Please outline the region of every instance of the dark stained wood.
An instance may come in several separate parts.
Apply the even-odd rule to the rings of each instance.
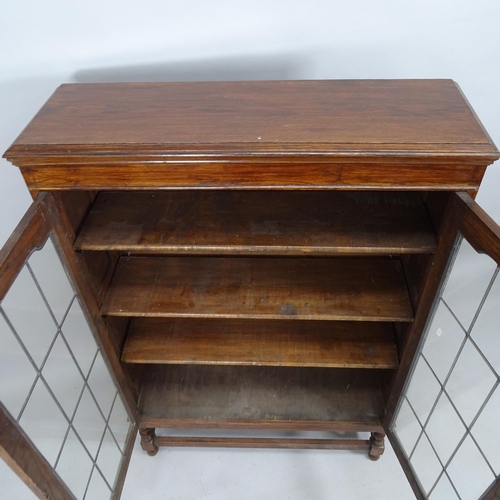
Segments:
[[[20,168],[31,191],[54,190],[35,225],[0,257],[22,251],[0,281],[0,290],[6,287],[29,252],[28,247],[54,226],[57,247],[68,259],[67,267],[107,361],[151,453],[171,438],[154,437],[154,427],[290,430],[370,431],[371,458],[382,454],[384,428],[388,428],[414,358],[434,298],[442,280],[458,227],[479,251],[488,251],[500,262],[499,229],[468,198],[451,194],[459,189],[475,195],[488,165],[500,155],[457,86],[450,80],[382,81],[256,82],[62,85],[4,156]],[[375,333],[388,326],[384,322],[394,320],[401,360],[399,368],[375,370],[371,349],[386,347],[395,361],[394,337]],[[197,364],[120,364],[130,316],[147,316],[131,319],[130,346],[137,342],[137,359]],[[177,445],[219,445],[218,438],[173,437]],[[82,232],[81,222],[97,190],[128,192],[101,195]],[[397,443],[392,442],[418,498],[423,497]],[[122,257],[115,273],[118,255],[129,253],[185,253],[189,256]],[[428,216],[411,193],[395,192],[420,191]],[[290,365],[295,366],[238,366],[234,363]],[[83,253],[73,252],[76,233]],[[339,320],[355,320],[346,331]],[[138,404],[142,368],[146,376]],[[224,443],[250,445],[235,438]],[[367,441],[357,441],[352,446],[367,447]],[[390,254],[384,258],[360,254]],[[332,335],[329,320],[337,321]],[[253,446],[270,445],[257,439]],[[288,447],[288,440],[275,442]]]
[[[138,316],[285,319],[382,321],[412,321],[413,314],[405,284],[400,262],[396,260],[378,258],[366,259],[332,259],[197,257],[122,257],[112,281],[102,312],[107,315]]]
[[[212,254],[312,255],[429,253],[435,251],[436,239],[426,210],[418,193],[338,191],[304,192],[286,191],[197,191],[102,192],[98,197],[74,245],[79,250],[116,250],[133,253]]]
[[[368,451],[370,447],[370,441],[366,440],[352,439],[314,439],[292,438],[288,439],[282,438],[243,438],[231,437],[227,438],[205,437],[156,436],[154,442],[156,446],[179,447],[209,447],[232,448],[286,449],[318,449]]]
[[[74,242],[80,227],[95,198],[96,193],[89,191],[55,191],[51,193],[60,217],[63,221],[67,231],[66,238]],[[100,308],[112,275],[118,261],[119,256],[117,252],[82,252],[80,258],[85,270],[85,274],[88,278],[89,283],[92,287],[93,291]]]
[[[49,498],[55,500],[77,500],[65,484],[54,471],[46,460],[34,446],[0,402],[0,458],[4,460],[38,498]]]
[[[158,452],[158,446],[154,443],[157,437],[155,433],[155,429],[151,428],[140,428],[139,433],[141,437],[140,443],[142,450],[146,451],[149,456],[155,456]]]
[[[369,458],[373,461],[378,461],[385,451],[385,433],[381,432],[372,432],[369,442],[370,443],[369,454]]]
[[[132,320],[122,357],[123,363],[188,364],[212,364],[266,366],[302,366],[358,368],[396,368],[398,363],[393,326],[388,323],[380,323],[272,320],[228,320],[188,318],[137,318]]]
[[[402,390],[408,376],[428,318],[433,306],[435,298],[442,282],[449,260],[451,253],[456,241],[459,222],[466,207],[459,202],[457,197],[451,197],[443,220],[438,238],[438,246],[436,252],[431,258],[424,277],[422,290],[414,321],[409,327],[401,348],[400,366],[393,380],[389,398],[386,404],[386,413],[384,419],[384,425],[387,430],[391,422]]]
[[[79,190],[77,191],[60,191],[52,193],[53,199],[59,210],[67,219],[68,227],[71,227],[72,231],[68,237],[74,238],[78,231],[83,221],[95,198],[97,193],[90,191]]]
[[[178,365],[152,365],[144,383],[139,406],[141,427],[255,428],[281,430],[298,430],[365,431],[382,432],[380,424],[384,409],[377,371],[358,369],[344,369],[265,367]]]
[[[50,232],[50,225],[45,216],[42,209],[42,204],[45,196],[43,193],[29,208],[5,244],[0,250],[0,301],[3,300],[6,294],[12,285],[27,259],[34,250],[43,246]]]
[[[459,229],[463,235],[472,245],[477,250],[486,253],[500,265],[500,227],[467,193],[457,193],[456,195],[465,207],[463,219],[461,221]]]
[[[121,497],[121,495],[128,470],[129,463],[135,446],[136,436],[138,432],[139,427],[137,422],[136,422],[128,437],[128,441],[126,447],[124,451],[124,457],[121,464],[115,481],[114,488],[114,494],[112,500],[119,500]]]
[[[4,155],[20,168],[30,189],[85,189],[180,186],[201,187],[280,187],[392,187],[477,189],[486,166],[500,156],[454,82],[447,80],[378,80],[323,81],[76,84],[61,86]]]
[[[401,261],[405,274],[408,291],[412,302],[413,309],[416,310],[418,306],[423,280],[431,255],[429,254],[413,254],[409,255],[401,255]]]
[[[466,165],[458,164],[459,158],[454,162],[434,159],[432,165],[419,160],[392,161],[386,158],[368,160],[363,158],[362,164],[345,160],[335,162],[329,159],[326,163],[290,163],[286,157],[279,163],[271,163],[264,157],[259,163],[255,157],[253,163],[242,163],[235,160],[226,162],[184,163],[176,162],[165,165],[158,161],[127,163],[124,158],[121,163],[106,164],[102,158],[96,166],[89,161],[79,166],[68,164],[70,160],[60,164],[23,167],[21,171],[27,185],[32,189],[66,190],[155,189],[264,189],[347,189],[370,190],[376,189],[453,190],[477,190],[483,177],[486,167],[471,162]]]
[[[430,191],[421,193],[433,225],[435,234],[440,234],[441,226],[445,212],[449,202],[449,200],[453,193],[440,191],[439,192]]]
[[[387,433],[387,436],[396,455],[405,474],[415,496],[416,500],[427,500],[426,495],[423,494],[417,481],[414,473],[410,466],[404,453],[399,442],[390,429]]]
[[[80,299],[80,303],[89,321],[89,325],[94,334],[97,343],[101,348],[102,357],[108,365],[120,393],[132,416],[136,416],[138,395],[135,389],[135,385],[128,374],[124,371],[99,309],[91,284],[89,276],[85,272],[85,267],[81,259],[73,250],[73,239],[67,237],[68,233],[72,229],[68,226],[66,217],[61,217],[61,214],[52,196],[48,194],[44,201],[43,208],[46,218],[50,224],[54,238],[54,243],[63,264],[75,290]]]
[[[500,476],[483,495],[479,500],[497,500],[500,496]]]
[[[81,252],[76,256],[80,267],[81,273],[85,278],[88,291],[91,291],[95,301],[100,309],[105,295],[119,258],[118,252]],[[50,193],[57,211],[57,215],[65,229],[65,239],[74,242],[78,231],[95,198],[97,193],[86,191],[58,191]],[[106,318],[105,323],[109,348],[118,360],[124,345],[124,340],[128,326],[127,318]],[[122,367],[125,377],[132,385],[132,392],[138,396],[142,377],[142,367],[127,365]]]
[[[357,155],[360,151],[386,155],[394,150],[405,156],[412,147],[428,154],[483,155],[497,155],[496,151],[454,82],[450,80],[323,80],[317,81],[147,83],[85,84],[62,85],[22,133],[7,153],[8,158],[17,156],[34,147],[39,155],[116,151],[118,145],[120,153],[132,150],[137,156],[144,151],[163,155],[170,151],[209,150],[223,157],[229,151],[240,148],[244,153],[294,151],[299,150],[325,152],[341,149]]]
[[[117,252],[81,252],[79,258],[85,266],[86,274],[91,282],[97,301],[100,307],[102,306],[106,294],[111,280],[119,260],[120,256]]]

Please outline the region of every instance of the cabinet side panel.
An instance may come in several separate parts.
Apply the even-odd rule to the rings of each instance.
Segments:
[[[463,213],[464,208],[457,202],[456,198],[450,198],[438,235],[438,249],[431,259],[425,273],[421,295],[415,317],[402,344],[400,366],[394,378],[387,403],[384,424],[388,426],[391,421],[404,385],[411,368],[412,363],[441,282],[452,250],[455,243],[457,231],[457,223]]]
[[[118,387],[121,395],[127,403],[129,414],[136,419],[138,394],[135,389],[135,385],[128,374],[124,371],[113,345],[100,312],[97,300],[90,280],[86,273],[86,267],[81,256],[77,255],[73,249],[74,233],[66,218],[60,212],[52,197],[47,197],[47,215],[54,229],[58,250],[64,255],[68,273],[71,277],[77,293],[82,299],[82,304],[93,327],[98,341],[105,354],[106,361]]]

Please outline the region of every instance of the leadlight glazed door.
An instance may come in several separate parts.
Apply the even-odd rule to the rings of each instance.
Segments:
[[[109,367],[117,362],[110,357],[110,351],[103,341],[101,318],[86,289],[85,279],[72,248],[71,236],[61,220],[51,195],[47,193],[38,196],[0,253],[0,455],[39,498],[91,500],[116,499],[120,496],[137,428],[133,402],[123,383]]]
[[[453,195],[455,208],[455,239],[445,275],[440,285],[437,298],[426,324],[410,373],[388,430],[388,435],[419,500],[471,500],[500,498],[500,324],[500,227],[466,194]]]

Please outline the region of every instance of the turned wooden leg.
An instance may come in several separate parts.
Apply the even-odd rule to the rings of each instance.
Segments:
[[[385,435],[384,433],[375,432],[371,434],[370,443],[369,458],[374,461],[378,460],[383,453],[384,453],[385,447],[384,441]]]
[[[158,451],[158,447],[156,446],[154,441],[156,436],[154,428],[146,428],[138,430],[141,437],[141,445],[142,449],[148,453],[148,455],[152,456],[156,455]]]

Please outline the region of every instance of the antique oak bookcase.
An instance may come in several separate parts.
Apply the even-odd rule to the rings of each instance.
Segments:
[[[3,156],[19,167],[35,201],[1,254],[0,300],[33,250],[41,245],[50,233],[83,309],[145,451],[154,456],[160,446],[206,446],[364,449],[373,460],[380,458],[387,433],[418,498],[428,498],[431,491],[399,440],[396,418],[443,284],[460,234],[477,251],[500,264],[500,229],[473,200],[487,166],[500,156],[456,84],[450,80],[318,81],[74,84],[61,85]],[[52,498],[73,498],[69,488],[58,478],[4,409],[3,454],[22,476]],[[299,432],[298,437],[241,437],[240,429]],[[232,437],[197,436],[179,429],[226,429],[236,432]],[[132,446],[130,439],[112,497],[118,498]],[[331,438],[305,438],[299,431],[331,431]],[[369,433],[369,439],[347,439],[339,433]],[[494,494],[496,471],[482,488]],[[170,435],[154,431],[159,428],[177,430]]]

